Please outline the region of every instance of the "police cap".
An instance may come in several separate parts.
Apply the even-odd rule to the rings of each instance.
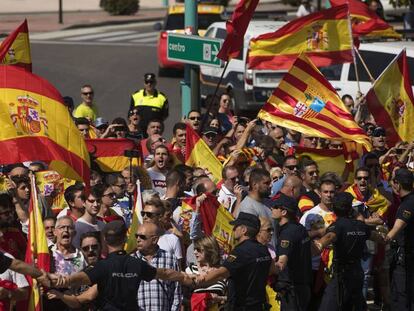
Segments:
[[[145,74],[144,75],[144,82],[154,82],[156,81],[156,77],[154,73],[147,73]]]
[[[298,210],[297,203],[294,199],[282,193],[280,193],[280,196],[273,201],[272,202],[271,208],[281,208],[287,211],[292,214],[296,214]]]
[[[243,212],[240,212],[237,218],[237,219],[234,220],[229,222],[231,225],[235,226],[244,225],[252,228],[258,230],[260,230],[260,222],[259,218],[255,215]]]
[[[106,239],[109,236],[121,237],[126,235],[127,231],[127,229],[124,222],[120,220],[114,220],[116,221],[112,221],[106,224],[102,231]]]

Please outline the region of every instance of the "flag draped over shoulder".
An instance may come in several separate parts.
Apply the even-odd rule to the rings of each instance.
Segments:
[[[101,170],[106,173],[123,171],[122,170],[129,165],[129,158],[124,156],[124,150],[136,150],[136,147],[133,141],[128,139],[86,139],[85,141],[89,152],[96,162]],[[141,163],[139,158],[133,158],[132,165],[137,166]]]
[[[353,62],[353,55],[351,31],[347,5],[342,5],[330,9],[317,12],[308,15],[294,20],[274,32],[261,35],[251,40],[248,57],[248,67],[251,69],[270,69],[277,70],[290,68],[292,64],[301,52],[306,54],[317,67],[348,62]]]
[[[135,204],[135,206],[133,211],[131,224],[128,230],[128,237],[124,248],[127,253],[130,253],[137,249],[137,243],[135,235],[137,231],[138,227],[140,223],[139,216],[141,212],[143,209],[143,204],[141,190],[141,185],[139,180],[137,180],[137,198]]]
[[[227,62],[229,58],[235,58],[239,56],[242,51],[244,40],[244,36],[248,27],[248,25],[257,6],[259,0],[240,0],[235,9],[232,16],[231,20],[227,21],[226,24],[227,35],[222,47],[218,53],[217,57]]]
[[[378,37],[401,38],[401,35],[394,31],[393,27],[387,23],[377,15],[374,11],[370,10],[366,3],[359,0],[330,0],[330,2],[333,7],[340,6],[346,3],[349,3],[349,9],[351,18],[352,26],[352,32],[354,36]]]
[[[411,122],[414,120],[414,99],[412,90],[408,64],[405,50],[403,50],[389,65],[379,77],[368,92],[366,96],[368,107],[370,111],[375,112],[374,117],[377,123],[386,128],[388,141],[393,145],[399,141],[414,141],[414,128]]]
[[[31,198],[29,208],[29,221],[28,244],[26,251],[26,256],[25,261],[29,264],[35,264],[38,269],[42,269],[46,271],[50,271],[50,257],[45,230],[44,228],[39,205],[38,196],[33,175],[31,178]],[[40,294],[35,280],[29,277],[28,278],[32,290],[30,296],[28,310],[41,310]]]
[[[17,65],[29,71],[33,70],[32,69],[32,64],[30,46],[28,27],[27,20],[24,20],[24,22],[4,39],[0,46],[0,63],[8,65]]]
[[[38,160],[49,163],[49,168],[58,172],[63,176],[67,178],[89,182],[89,155],[83,138],[74,123],[58,91],[47,81],[40,77],[15,66],[0,66],[0,148],[2,152],[2,164],[10,164]]]
[[[281,126],[295,130],[310,136],[319,137],[330,139],[349,140],[363,145],[367,150],[371,149],[370,140],[362,129],[355,123],[354,119],[334,89],[320,72],[304,54],[301,54],[270,97],[267,102],[259,112],[258,117],[262,119]]]
[[[344,191],[351,193],[354,198],[354,201],[358,201],[365,204],[368,208],[371,213],[378,213],[379,216],[383,217],[386,213],[391,203],[380,193],[378,189],[374,189],[370,188],[369,190],[371,194],[367,201],[364,196],[360,191],[357,184],[353,184]]]
[[[190,166],[199,167],[203,168],[210,176],[209,176],[216,184],[220,179],[221,181],[222,164],[207,145],[189,125],[187,123],[186,136],[186,149],[185,164]]]

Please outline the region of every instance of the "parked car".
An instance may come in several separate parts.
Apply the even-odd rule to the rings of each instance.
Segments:
[[[170,6],[169,8],[163,24],[157,22],[154,26],[154,30],[160,30],[157,48],[158,62],[158,73],[160,77],[166,74],[167,69],[183,69],[184,65],[183,63],[171,61],[167,59],[167,39],[168,33],[185,33],[184,15],[185,7],[181,2]],[[198,4],[198,33],[201,37],[204,35],[205,31],[209,25],[215,22],[224,20],[225,10],[224,6],[212,4]]]

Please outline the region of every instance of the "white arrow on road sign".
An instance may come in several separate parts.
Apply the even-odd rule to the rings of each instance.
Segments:
[[[212,60],[216,61],[217,59],[217,55],[219,51],[219,50],[216,45],[213,45],[213,50],[212,54],[214,57],[214,59]]]

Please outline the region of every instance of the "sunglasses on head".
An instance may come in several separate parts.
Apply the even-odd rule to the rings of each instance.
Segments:
[[[97,251],[99,247],[99,245],[97,244],[91,244],[93,245],[88,245],[84,246],[80,249],[82,249],[82,251],[86,252],[93,251]]]
[[[153,218],[158,216],[161,214],[157,213],[149,212],[141,211],[141,216],[144,217]]]

